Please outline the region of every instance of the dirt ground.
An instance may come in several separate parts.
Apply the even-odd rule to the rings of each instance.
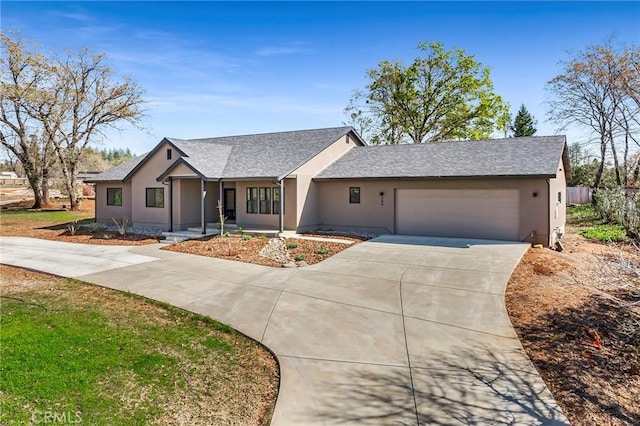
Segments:
[[[547,249],[530,249],[511,276],[506,293],[507,309],[523,346],[572,424],[581,425],[636,425],[640,424],[640,306],[628,306],[630,292],[639,291],[638,284],[625,275],[620,266],[622,258],[636,266],[640,264],[638,250],[631,247],[614,247],[570,233],[562,239],[566,250],[558,252]]]

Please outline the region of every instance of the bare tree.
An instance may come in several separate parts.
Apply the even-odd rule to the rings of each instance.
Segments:
[[[56,60],[52,77],[53,83],[47,93],[47,102],[34,109],[30,110],[30,114],[41,122],[45,132],[49,137],[57,155],[64,180],[64,186],[69,195],[71,209],[77,208],[79,200],[76,188],[76,178],[83,153],[96,136],[102,135],[105,128],[115,128],[119,122],[128,122],[135,125],[142,116],[142,91],[138,85],[129,78],[124,78],[121,82],[116,80],[112,71],[105,61],[105,54],[92,54],[87,48],[77,52],[70,52],[65,58]]]
[[[40,123],[28,114],[29,104],[38,102],[38,89],[46,80],[46,73],[44,68],[45,58],[36,52],[27,51],[22,41],[16,42],[1,32],[1,38],[3,54],[0,61],[0,144],[20,162],[34,195],[34,203],[33,208],[40,208],[48,204],[48,177],[50,168],[54,159],[52,155],[52,146],[49,139],[42,137]]]
[[[41,183],[48,170],[39,170],[36,164],[39,159],[50,158],[50,152],[55,153],[63,180],[64,187],[70,198],[70,208],[75,209],[80,205],[76,185],[78,167],[87,147],[108,128],[113,128],[122,122],[137,124],[142,115],[142,89],[129,78],[117,79],[107,63],[105,55],[92,53],[87,49],[67,52],[64,57],[46,57],[36,52],[25,52],[21,41],[15,41],[3,34],[2,39],[7,55],[6,64],[3,68],[2,112],[2,122],[11,132],[10,136],[2,136],[1,142],[16,155],[23,165],[36,194],[36,206],[42,203]],[[39,148],[39,158],[34,155],[35,147]],[[8,83],[4,85],[5,75],[4,68],[8,70],[6,74]]]
[[[563,72],[549,81],[547,87],[553,98],[548,101],[550,119],[563,126],[576,125],[589,128],[599,141],[599,166],[595,176],[594,187],[600,186],[608,153],[613,160],[617,185],[628,184],[633,159],[630,155],[630,144],[638,144],[638,130],[639,108],[637,102],[640,77],[639,55],[637,46],[627,46],[617,47],[609,40],[601,45],[589,46],[585,51],[577,53],[573,58],[563,63]]]

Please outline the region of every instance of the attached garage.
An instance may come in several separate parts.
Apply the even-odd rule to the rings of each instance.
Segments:
[[[564,232],[565,218],[566,180],[570,172],[565,136],[530,137],[475,141],[435,142],[420,144],[366,146],[353,148],[313,178],[317,188],[318,224],[314,229],[359,230],[366,232],[515,241],[528,241],[534,244],[550,245]],[[357,200],[350,199],[349,194],[356,189],[359,195]]]
[[[520,227],[519,218],[519,190],[509,189],[397,189],[395,196],[395,232],[399,234],[479,238],[511,240],[519,240]]]

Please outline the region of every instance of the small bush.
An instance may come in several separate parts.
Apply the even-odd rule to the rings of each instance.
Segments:
[[[594,239],[604,242],[610,242],[608,241],[619,242],[624,241],[628,239],[625,230],[623,226],[619,225],[613,225],[609,224],[607,225],[598,225],[594,227],[580,232],[580,236],[581,235],[587,238]]]
[[[78,221],[76,218],[71,224],[67,225],[67,229],[68,229],[70,235],[73,236],[75,235],[79,227],[78,225]]]
[[[297,248],[298,247],[297,243],[287,243],[286,246],[286,248],[290,250],[293,249]]]
[[[298,261],[303,261],[307,258],[303,255],[299,255],[295,256],[294,260],[300,262]]]
[[[124,217],[119,220],[115,219],[117,218],[112,218],[112,220],[116,226],[118,230],[118,232],[121,236],[125,236],[127,233],[130,226],[128,217]]]
[[[254,237],[251,235],[247,234],[243,234],[242,236],[243,240],[247,240],[247,241],[252,239]]]
[[[621,225],[626,231],[626,235],[636,237],[640,236],[640,193],[634,192],[628,192],[622,187],[607,189],[600,189],[594,193],[595,207],[596,211],[601,218],[608,223]]]
[[[320,247],[314,252],[317,254],[325,255],[329,253],[329,249],[328,249],[324,247]]]

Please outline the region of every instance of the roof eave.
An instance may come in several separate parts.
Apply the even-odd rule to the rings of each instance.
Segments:
[[[82,182],[87,183],[126,183],[122,180],[116,179],[107,179],[103,180],[101,179],[99,180],[85,180]]]
[[[453,176],[449,175],[445,176],[365,176],[357,177],[353,176],[347,177],[315,177],[311,180],[318,181],[345,180],[447,180],[484,179],[544,179],[556,177],[556,173],[552,174],[515,175],[463,175],[461,176],[457,175]]]

